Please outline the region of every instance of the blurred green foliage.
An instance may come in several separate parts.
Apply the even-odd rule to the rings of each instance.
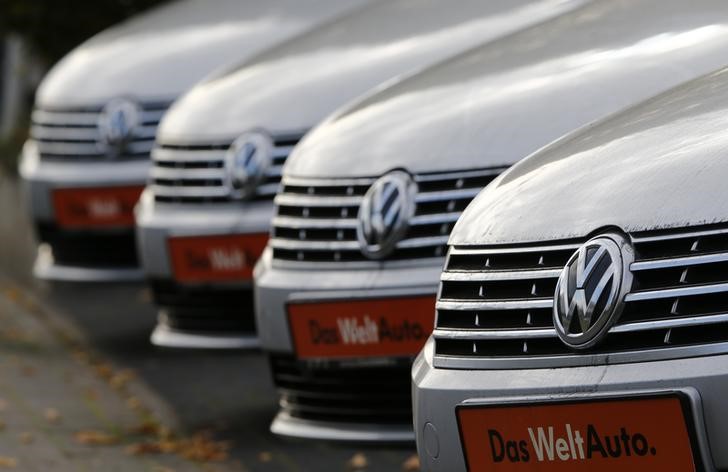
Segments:
[[[74,47],[96,33],[124,19],[150,7],[163,2],[165,0],[0,0],[0,35],[3,30],[18,33],[26,40],[40,57],[49,64],[53,64]]]

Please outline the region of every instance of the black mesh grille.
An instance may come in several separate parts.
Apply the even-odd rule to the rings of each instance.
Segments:
[[[159,307],[162,317],[161,321],[169,327],[181,331],[236,332],[255,333],[255,321],[252,289],[246,288],[201,287],[181,286],[172,281],[155,280],[150,283],[155,304]]]
[[[377,424],[411,424],[410,364],[404,364],[386,367],[322,367],[284,356],[272,356],[270,359],[274,380],[280,396],[281,410],[295,418],[314,421]]]
[[[39,224],[36,228],[39,241],[49,245],[52,251],[54,262],[58,265],[89,268],[133,268],[138,266],[135,236],[133,229],[103,231],[99,230],[91,232],[61,229],[51,224]]]

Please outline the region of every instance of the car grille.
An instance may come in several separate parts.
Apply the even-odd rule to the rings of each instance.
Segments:
[[[32,114],[30,136],[37,144],[41,159],[48,160],[73,161],[98,160],[108,157],[101,142],[98,125],[102,107],[95,107],[64,109],[35,109]],[[135,129],[133,137],[116,160],[148,159],[154,143],[157,127],[170,103],[148,103],[142,105],[141,124]]]
[[[188,203],[193,204],[226,202],[232,200],[227,182],[227,172],[225,168],[225,155],[233,142],[229,141],[224,143],[190,144],[162,143],[152,151],[153,167],[151,171],[150,182],[156,201],[168,203]],[[273,162],[260,186],[256,190],[255,199],[272,199],[280,185],[282,166],[301,136],[294,137],[281,137],[274,139]]]
[[[637,257],[631,265],[634,281],[621,317],[598,346],[579,352],[570,349],[557,338],[552,319],[553,296],[559,275],[568,259],[583,241],[571,241],[561,244],[504,248],[488,248],[452,247],[441,280],[440,295],[437,304],[437,319],[434,333],[436,358],[441,367],[462,367],[474,365],[456,359],[478,359],[481,367],[513,365],[518,360],[529,366],[548,366],[566,359],[571,362],[603,355],[611,362],[664,358],[696,353],[694,348],[708,346],[715,352],[717,343],[728,342],[728,228],[712,228],[701,231],[677,231],[657,233],[637,233],[630,236]]]
[[[252,288],[234,287],[229,288],[219,287],[212,288],[204,286],[196,287],[188,286],[165,280],[151,280],[150,285],[155,305],[160,308],[160,322],[170,328],[181,331],[204,332],[247,333],[253,334],[255,330],[255,321]]]
[[[134,268],[138,266],[134,229],[96,230],[92,232],[59,228],[52,224],[41,223],[36,226],[37,235],[40,242],[50,246],[55,264],[63,266],[72,266],[88,268],[106,268],[110,267],[127,268]]]
[[[313,421],[376,424],[411,424],[411,396],[409,371],[411,367],[410,363],[385,367],[364,367],[350,368],[321,367],[286,356],[270,356],[274,382],[279,393],[281,410],[294,418]]]
[[[270,245],[273,249],[273,258],[279,261],[319,265],[333,262],[337,268],[343,263],[372,263],[360,251],[357,236],[358,212],[362,198],[377,178],[335,179],[303,179],[284,177],[281,193],[275,198],[277,213],[274,219]],[[425,258],[442,258],[445,253],[448,236],[460,214],[478,192],[497,176],[503,169],[484,170],[430,174],[418,174],[414,178],[418,186],[415,217],[410,221],[408,232],[387,260],[399,260]]]

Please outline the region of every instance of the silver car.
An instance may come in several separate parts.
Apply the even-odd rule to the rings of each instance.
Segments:
[[[49,279],[101,281],[140,278],[133,232],[133,209],[145,184],[149,168],[149,154],[154,141],[157,125],[172,100],[216,68],[244,58],[320,23],[364,4],[365,0],[270,0],[263,2],[252,0],[184,0],[167,4],[103,32],[78,47],[58,63],[44,79],[37,93],[30,138],[23,149],[20,173],[28,189],[30,207],[40,246],[34,274]]]
[[[417,441],[425,470],[670,470],[728,470],[728,450],[723,446],[728,433],[728,330],[727,301],[728,221],[724,207],[728,162],[723,155],[728,144],[728,68],[688,84],[557,141],[517,165],[493,182],[465,211],[451,234],[448,262],[442,275],[436,330],[413,367]]]
[[[679,0],[592,1],[576,10],[471,51],[371,95],[342,110],[309,134],[298,146],[285,166],[271,240],[255,271],[259,332],[264,348],[271,353],[274,379],[281,395],[281,409],[272,426],[274,432],[295,436],[364,440],[404,439],[412,436],[408,374],[410,363],[432,328],[436,292],[448,235],[456,219],[474,195],[508,166],[569,131],[723,65],[728,44],[728,10],[722,0],[710,0],[687,4]],[[461,318],[455,312],[452,327],[473,322],[467,314]]]
[[[199,84],[173,106],[161,124],[149,183],[137,211],[138,240],[145,274],[150,280],[156,304],[160,307],[159,323],[152,336],[153,344],[170,347],[237,348],[256,346],[251,272],[267,241],[274,209],[272,198],[279,187],[282,165],[302,135],[343,104],[387,80],[437,62],[473,46],[504,35],[584,3],[580,0],[515,0],[443,2],[439,0],[387,0],[376,3],[261,54],[232,71]]]

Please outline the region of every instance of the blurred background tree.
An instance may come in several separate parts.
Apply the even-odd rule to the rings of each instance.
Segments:
[[[73,48],[96,33],[137,13],[163,2],[165,0],[0,0],[0,32],[13,33],[18,34],[47,65],[51,65]]]
[[[29,116],[35,90],[44,72],[72,49],[95,34],[140,12],[168,0],[0,0],[0,170],[14,171],[17,163],[16,158],[28,132]]]

